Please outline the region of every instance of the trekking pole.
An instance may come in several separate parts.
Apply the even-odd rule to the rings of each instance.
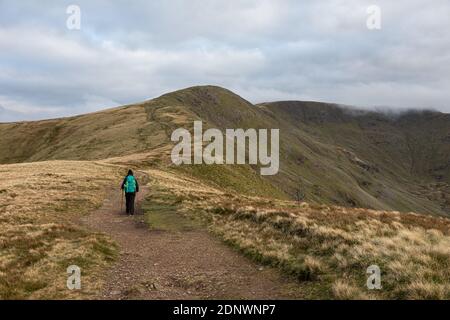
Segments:
[[[120,210],[122,214],[123,210],[123,203],[124,195],[124,191],[122,188],[121,195],[121,210]]]

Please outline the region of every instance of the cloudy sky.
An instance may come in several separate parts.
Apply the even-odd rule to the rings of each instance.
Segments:
[[[0,121],[29,120],[78,114],[153,98],[170,91],[195,85],[212,84],[229,88],[252,102],[299,99],[333,102],[364,107],[431,108],[450,113],[450,0],[370,0],[331,0],[327,1],[267,0],[163,0],[30,1],[0,0]],[[367,7],[377,4],[381,10],[381,30],[367,29]],[[68,5],[77,5],[81,10],[81,30],[67,29]]]

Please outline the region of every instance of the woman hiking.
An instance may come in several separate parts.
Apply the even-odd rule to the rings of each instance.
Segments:
[[[139,192],[139,186],[138,182],[134,176],[132,170],[129,170],[127,175],[124,179],[121,188],[125,192],[126,204],[126,211],[127,215],[133,215],[134,213],[134,205],[135,201],[136,193]]]

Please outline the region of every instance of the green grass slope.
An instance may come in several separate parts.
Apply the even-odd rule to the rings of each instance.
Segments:
[[[450,115],[434,112],[411,112],[393,117],[379,113],[348,110],[333,105],[309,102],[279,102],[259,106],[268,113],[275,116],[285,128],[285,135],[283,139],[285,154],[283,161],[284,173],[293,180],[297,177],[298,188],[303,189],[309,199],[314,198],[320,202],[332,204],[340,204],[386,210],[416,211],[443,214],[450,212],[449,201],[449,165],[450,145],[444,141],[450,136]],[[436,197],[435,192],[440,193],[440,197]]]

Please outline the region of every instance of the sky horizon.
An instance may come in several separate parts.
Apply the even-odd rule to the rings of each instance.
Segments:
[[[266,0],[212,1],[191,0],[117,1],[29,1],[21,3],[10,0],[0,0],[0,122],[47,119],[81,114],[156,98],[162,94],[197,85],[215,85],[227,88],[253,103],[286,100],[314,100],[352,106],[363,109],[388,108],[394,110],[429,109],[450,113],[450,20],[450,2],[443,0],[428,2],[422,0],[400,1],[333,0],[323,1]],[[368,28],[368,21],[379,23],[378,27]],[[373,11],[374,5],[379,9],[379,15]]]

